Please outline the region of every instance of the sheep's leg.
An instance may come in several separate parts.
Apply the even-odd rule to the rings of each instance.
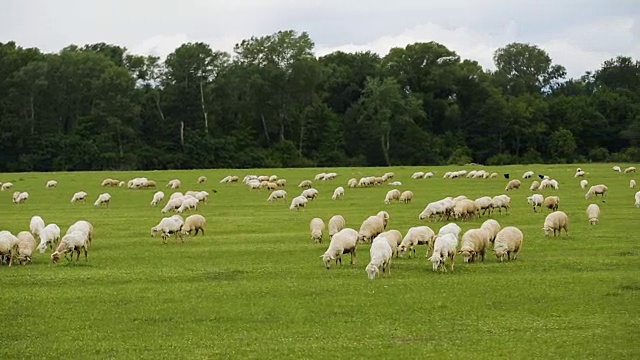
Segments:
[[[86,262],[88,261],[87,257],[88,253],[87,255],[88,251],[87,253],[87,247],[82,248],[84,249],[85,261]]]
[[[454,272],[455,255],[455,254],[454,252],[454,256],[450,257],[451,263],[450,268],[451,266],[451,272]]]

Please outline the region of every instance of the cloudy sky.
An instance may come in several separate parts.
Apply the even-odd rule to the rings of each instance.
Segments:
[[[131,52],[164,56],[184,42],[201,41],[208,43],[214,48],[231,52],[234,44],[253,35],[260,36],[287,29],[308,32],[316,44],[316,54],[321,55],[337,50],[349,51],[370,50],[385,55],[391,47],[401,47],[414,42],[438,41],[463,57],[476,60],[486,68],[493,68],[492,53],[496,49],[513,41],[535,43],[548,51],[555,62],[565,66],[570,77],[578,77],[588,70],[597,69],[603,61],[617,55],[640,57],[640,6],[638,0],[474,0],[449,0],[439,1],[417,0],[231,0],[182,0],[178,1],[158,0],[0,0],[0,42],[13,41],[24,47],[37,47],[48,52],[55,52],[68,45],[101,42],[112,43],[127,47]]]

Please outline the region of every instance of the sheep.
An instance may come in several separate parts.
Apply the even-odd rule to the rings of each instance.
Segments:
[[[403,239],[401,234],[400,231],[396,230],[388,230],[378,235],[377,237],[382,237],[386,238],[392,250],[392,256],[398,257],[398,247]]]
[[[354,229],[348,228],[344,228],[332,236],[328,249],[320,256],[326,268],[329,269],[331,265],[331,260],[335,260],[337,266],[338,262],[342,267],[342,255],[347,254],[351,254],[350,264],[355,265],[356,263],[356,253],[358,234]]]
[[[622,171],[620,167],[618,166],[614,166],[612,167],[613,171],[617,172],[621,172]]]
[[[13,203],[17,204],[21,204],[28,200],[29,196],[28,192],[18,192],[18,191],[13,193]]]
[[[632,179],[630,181],[630,185],[629,185],[631,189],[635,188],[636,186],[636,181]]]
[[[463,255],[464,262],[468,263],[477,260],[478,256],[483,262],[485,258],[485,253],[489,245],[491,234],[488,228],[479,228],[477,229],[470,229],[463,234],[461,243],[462,243],[459,253]]]
[[[388,191],[385,197],[384,203],[386,204],[390,204],[392,201],[396,200],[396,201],[400,199],[401,193],[398,189],[393,189],[389,191]]]
[[[501,229],[500,225],[496,220],[492,219],[487,219],[481,226],[481,228],[488,230],[489,234],[490,234],[489,239],[490,242],[493,243],[497,234]]]
[[[175,192],[171,195],[170,196],[169,200],[173,200],[176,199],[181,198],[186,194],[184,194],[181,192]]]
[[[117,180],[109,178],[102,180],[101,186],[119,186],[120,182]]]
[[[534,195],[527,197],[527,200],[528,204],[532,206],[535,213],[537,208],[542,206],[545,201],[544,196],[540,194],[534,194]]]
[[[606,193],[608,190],[607,186],[603,185],[604,184],[601,184],[597,185],[591,186],[587,193],[585,195],[585,199],[589,199],[592,195],[593,196],[601,195],[602,197],[606,196]]]
[[[534,180],[531,185],[530,187],[530,191],[534,191],[539,189],[540,185],[540,182]]]
[[[166,245],[168,237],[173,233],[176,238],[180,238],[184,243],[184,239],[182,235],[182,229],[184,222],[178,217],[173,216],[171,217],[166,217],[161,220],[159,224],[151,228],[151,237],[154,237],[160,231],[164,245],[165,243]]]
[[[436,237],[433,252],[429,260],[432,264],[433,271],[437,271],[439,269],[444,272],[446,272],[446,268],[445,263],[447,259],[449,259],[451,272],[454,272],[454,266],[456,250],[458,242],[458,238],[452,233],[445,233]]]
[[[501,212],[504,207],[506,214],[508,214],[510,206],[511,200],[509,196],[502,194],[504,195],[499,195],[492,198],[492,209],[498,209],[500,214],[502,214]]]
[[[324,173],[320,173],[315,175],[314,180],[323,180],[326,174]]]
[[[205,232],[206,220],[203,215],[194,214],[187,217],[184,222],[181,229],[182,233],[191,236],[191,232],[195,231],[193,237],[197,235],[200,230],[203,236]]]
[[[308,199],[311,200],[315,199],[318,195],[318,190],[317,190],[314,188],[310,188],[305,190],[301,193],[301,196],[303,196]]]
[[[78,262],[81,250],[84,251],[85,261],[88,261],[87,255],[88,253],[88,248],[86,235],[79,231],[75,231],[65,235],[56,249],[51,255],[51,259],[53,263],[57,263],[59,260],[62,254],[69,262],[73,260],[73,252],[75,251],[77,254],[76,262],[77,260]],[[71,259],[67,258],[67,253],[71,253]]]
[[[326,181],[335,179],[338,175],[337,173],[333,172],[325,174],[324,178],[323,178],[320,180]]]
[[[8,231],[0,231],[0,264],[4,263],[5,257],[8,257],[8,265],[12,267],[12,262],[17,250],[17,245],[18,241],[17,237]]]
[[[455,202],[453,210],[453,215],[455,219],[468,219],[476,216],[478,212],[478,207],[475,202],[468,199],[462,199]]]
[[[502,262],[506,254],[508,260],[516,260],[523,243],[523,234],[521,230],[513,226],[507,226],[498,233],[496,237],[493,250],[496,257]]]
[[[427,226],[417,226],[409,228],[407,232],[398,247],[398,254],[403,255],[408,249],[410,259],[413,252],[414,257],[415,255],[415,247],[418,245],[427,245],[427,254],[435,238],[435,233],[432,229]]]
[[[202,184],[206,183],[207,179],[205,176],[200,176],[198,179],[197,183],[200,184]]]
[[[384,229],[386,229],[390,218],[390,216],[388,212],[383,210],[377,213],[376,216],[382,220],[383,222]]]
[[[523,179],[527,179],[533,177],[534,173],[533,171],[526,171],[522,176]]]
[[[432,202],[428,204],[425,208],[419,215],[419,220],[429,219],[430,222],[436,215],[440,215],[442,218],[446,214],[449,206],[453,207],[453,201],[449,200],[450,201],[439,200],[441,201]]]
[[[510,180],[505,188],[505,191],[513,190],[515,189],[519,189],[521,185],[521,184],[520,180],[516,179],[512,179],[514,180]]]
[[[310,227],[311,239],[316,243],[321,243],[322,241],[323,232],[325,228],[325,224],[323,220],[320,218],[313,218],[310,222]]]
[[[124,181],[120,181],[118,184],[118,187],[124,187],[125,183]]]
[[[636,172],[636,168],[634,167],[629,167],[625,169],[624,171],[625,175],[627,173]]]
[[[193,209],[193,210],[197,210],[199,200],[193,197],[188,197],[184,199],[183,200],[180,206],[176,211],[178,213],[182,213],[186,210]]]
[[[108,208],[111,199],[111,195],[108,193],[102,193],[104,194],[100,194],[96,201],[94,202],[94,206],[99,206],[105,203]]]
[[[268,181],[271,182],[275,182],[273,183],[277,182],[278,178],[278,176],[276,175],[270,175]]]
[[[61,231],[57,224],[51,224],[46,225],[39,233],[40,242],[37,248],[41,254],[46,251],[47,245],[52,251],[54,246],[57,246],[60,239]]]
[[[174,180],[170,180],[166,185],[166,187],[172,189],[176,189],[180,188],[181,184],[181,181],[178,179],[172,179]]]
[[[262,182],[264,181],[268,182],[269,180],[269,176],[263,175],[257,177],[258,181]]]
[[[72,197],[70,203],[75,203],[73,202],[82,201],[84,204],[86,201],[87,193],[83,191],[79,191],[81,192],[76,192]]]
[[[382,274],[390,275],[390,267],[391,259],[393,255],[393,251],[387,238],[378,236],[372,242],[370,250],[370,261],[365,270],[370,280],[374,280],[379,273],[380,269],[382,269]]]
[[[431,178],[435,177],[434,176],[433,172],[425,172],[424,176],[423,174],[423,179]]]
[[[542,230],[544,230],[545,236],[549,236],[552,230],[555,238],[557,230],[558,236],[561,234],[561,230],[564,229],[568,236],[568,218],[565,212],[559,211],[555,211],[547,216],[545,219]]]
[[[56,180],[48,180],[46,184],[46,188],[50,188],[57,187],[58,183]]]
[[[72,232],[78,231],[84,234],[85,234],[87,241],[88,246],[91,246],[94,230],[93,225],[89,222],[84,220],[80,220],[78,221],[77,221],[69,227],[66,233],[67,234],[71,233]]]
[[[20,264],[25,265],[31,262],[31,256],[36,246],[36,242],[33,235],[27,231],[22,231],[16,235],[17,240],[16,245],[18,260]]]
[[[311,188],[312,186],[312,182],[309,180],[304,180],[297,186],[300,188]]]
[[[141,178],[135,178],[128,181],[127,186],[128,188],[132,189],[136,189],[140,188],[143,184],[147,182],[148,180],[149,179],[143,177]]]
[[[474,202],[478,211],[482,211],[483,216],[486,212],[491,210],[491,202],[492,198],[488,196],[484,196],[474,200]]]
[[[574,178],[582,177],[586,174],[585,172],[580,170],[581,171],[577,171],[574,175]]]
[[[330,219],[328,223],[329,235],[330,240],[333,236],[335,234],[344,228],[346,223],[344,217],[340,215],[335,215],[330,218]]]
[[[161,211],[161,213],[165,213],[171,210],[175,210],[179,208],[182,204],[183,200],[182,197],[177,197],[179,198],[169,199],[169,200],[165,205]]]
[[[12,188],[13,186],[14,185],[10,182],[6,182],[5,184],[4,182],[0,188],[0,191],[4,191]]]
[[[401,186],[402,184],[402,182],[398,181],[394,181],[387,184],[390,186]]]
[[[276,185],[279,187],[285,187],[287,182],[287,180],[285,179],[280,179],[276,180]]]
[[[580,187],[583,189],[585,189],[588,184],[588,181],[585,179],[584,179],[580,181]]]
[[[349,188],[354,188],[356,187],[358,182],[357,179],[353,178],[352,178],[348,180],[347,184]]]
[[[457,238],[459,238],[459,235],[461,231],[461,229],[457,224],[453,223],[448,223],[440,228],[438,233],[438,237],[439,236],[446,234],[452,234]]]
[[[549,196],[544,199],[544,204],[543,202],[544,207],[545,207],[553,211],[554,211],[558,210],[559,204],[559,197],[557,196]]]
[[[591,225],[594,225],[598,223],[599,219],[600,207],[596,204],[591,204],[586,208],[586,213],[588,220]]]
[[[636,192],[634,196],[635,200],[635,206],[636,208],[640,208],[640,191]]]
[[[144,180],[139,186],[139,188],[144,189],[152,188],[156,188],[156,182],[152,180]]]
[[[383,221],[380,217],[376,216],[369,216],[361,225],[358,234],[357,240],[360,242],[368,242],[384,231],[385,229]]]
[[[155,206],[163,200],[165,196],[164,192],[160,191],[157,191],[153,196],[153,198],[150,204],[151,206]]]
[[[39,237],[40,233],[45,226],[45,223],[42,217],[36,215],[31,218],[30,223],[30,231],[33,236],[38,237]]]
[[[290,210],[294,210],[294,209],[298,210],[301,208],[307,207],[306,206],[308,202],[307,198],[304,196],[300,195],[292,199],[290,207]]]
[[[496,178],[500,175],[496,172],[493,172],[489,177],[491,179]]]
[[[277,201],[277,199],[283,199],[283,201],[286,201],[286,197],[287,193],[285,190],[276,190],[272,191],[267,200],[269,202]]]
[[[332,196],[332,200],[342,199],[344,196],[344,188],[341,186],[335,189]]]
[[[219,181],[219,183],[227,183],[231,182],[230,180],[232,176],[228,175],[229,176],[226,176]]]
[[[385,181],[386,181],[395,177],[395,173],[393,172],[388,172],[386,173],[382,176]]]
[[[422,178],[425,174],[424,172],[415,172],[411,175],[411,179],[418,179]]]
[[[403,203],[408,204],[410,203],[413,197],[413,192],[408,190],[407,190],[403,192],[402,193],[399,198],[399,201]]]

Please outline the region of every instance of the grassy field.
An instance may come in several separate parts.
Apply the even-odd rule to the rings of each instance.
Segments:
[[[507,172],[518,179],[528,169],[557,178],[561,189],[541,192],[561,196],[561,208],[570,218],[569,237],[545,238],[541,227],[548,211],[534,213],[526,202],[530,180],[523,180],[522,189],[507,193],[512,197],[511,215],[493,215],[502,226],[517,225],[526,236],[518,261],[499,264],[491,253],[484,263],[464,264],[457,255],[455,273],[434,273],[420,246],[418,258],[393,259],[390,277],[369,281],[364,269],[369,260],[369,245],[359,246],[356,266],[349,265],[347,254],[342,268],[325,269],[319,256],[328,248],[328,235],[320,245],[311,242],[307,223],[313,218],[343,214],[349,227],[357,229],[366,217],[384,209],[391,214],[389,228],[405,232],[410,226],[429,225],[436,231],[445,223],[424,223],[417,216],[428,202],[463,194],[470,198],[504,194],[505,178],[442,180],[444,172],[469,167],[210,170],[141,172],[102,172],[0,174],[0,182],[13,181],[15,191],[29,191],[30,199],[23,205],[11,204],[11,191],[0,193],[0,230],[28,231],[31,216],[41,215],[47,223],[57,223],[63,232],[78,219],[92,221],[96,233],[87,262],[50,264],[50,251],[35,254],[31,266],[0,267],[0,359],[37,358],[105,359],[110,358],[178,358],[333,359],[376,358],[580,358],[640,358],[638,338],[640,322],[640,209],[635,208],[629,180],[640,175],[614,173],[608,164],[582,164],[591,185],[606,183],[610,191],[606,201],[596,200],[601,208],[600,224],[590,227],[584,211],[589,203],[573,174],[577,165],[483,167],[488,171]],[[100,187],[103,178],[130,179],[138,175],[154,179],[169,198],[171,191],[163,188],[169,179],[180,178],[183,190],[209,190],[210,201],[197,211],[208,219],[207,233],[182,243],[150,237],[150,230],[164,215],[149,205],[154,191]],[[321,195],[304,210],[292,213],[284,203],[267,203],[268,192],[252,192],[242,184],[218,184],[224,175],[277,175],[288,180],[289,199],[301,192],[295,185],[323,170],[339,173],[337,180],[314,183]],[[402,187],[415,193],[412,204],[383,204],[389,186],[349,189],[345,184],[349,178],[381,174],[393,170]],[[94,208],[92,202],[105,190],[113,195],[110,208]],[[87,204],[69,204],[72,193],[83,190],[89,193]],[[416,170],[436,172],[434,179],[410,180],[410,175]],[[347,188],[344,200],[332,201],[330,196],[337,185]],[[479,226],[485,218],[458,222],[463,231]],[[58,180],[58,188],[44,189],[46,180]],[[207,175],[208,184],[195,184],[199,175]]]

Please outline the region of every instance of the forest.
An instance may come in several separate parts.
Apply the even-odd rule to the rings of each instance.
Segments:
[[[233,54],[217,50],[202,42],[184,43],[165,58],[130,53],[125,47],[105,43],[70,45],[56,53],[46,53],[11,42],[0,43],[0,172],[101,170],[422,165],[461,164],[472,162],[490,165],[529,163],[616,162],[640,162],[640,60],[625,56],[603,60],[601,67],[585,73],[578,79],[567,78],[566,69],[541,48],[533,44],[511,43],[494,51],[495,71],[486,70],[475,61],[462,58],[443,44],[431,42],[409,44],[381,56],[373,52],[334,52],[320,57],[314,54],[314,42],[307,33],[288,30],[261,37],[252,37],[234,45]]]

